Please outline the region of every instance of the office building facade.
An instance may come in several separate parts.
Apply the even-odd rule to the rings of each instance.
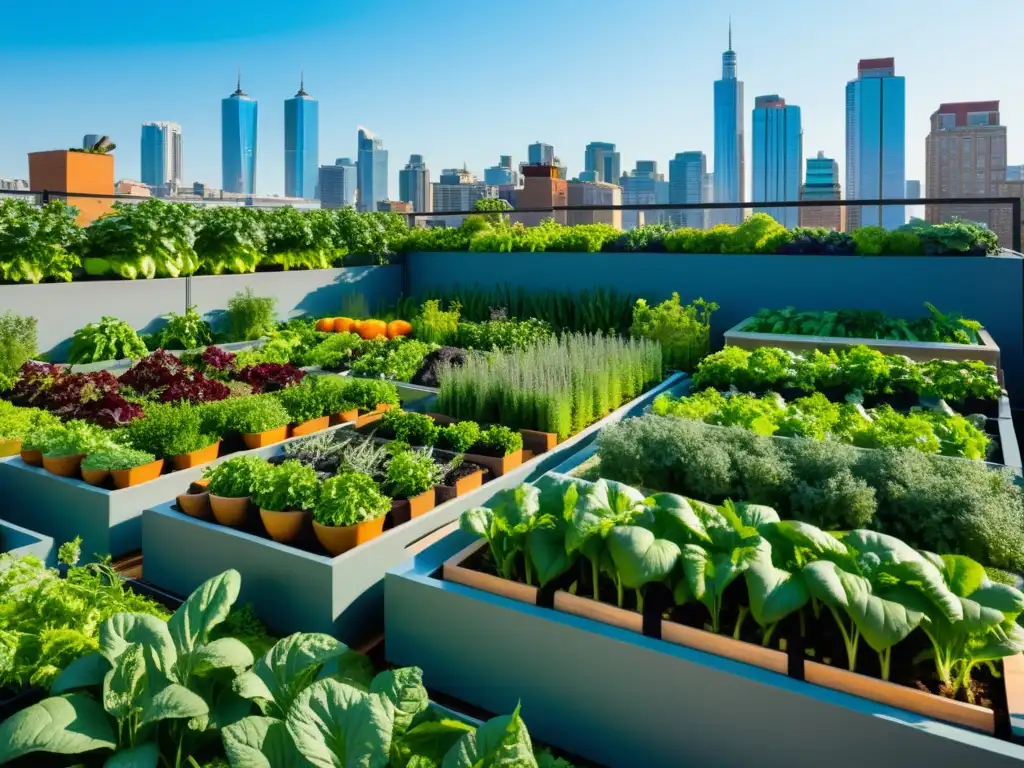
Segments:
[[[905,79],[896,75],[894,58],[862,59],[858,65],[858,78],[847,83],[846,93],[846,199],[903,199],[905,194]],[[890,229],[901,226],[906,220],[905,208],[897,205],[851,206],[847,211],[847,225],[851,230],[861,226],[878,225]]]
[[[520,182],[519,172],[513,168],[512,160],[512,156],[503,155],[499,157],[499,163],[484,170],[484,183],[490,186],[518,186]]]
[[[384,149],[382,139],[376,137],[366,128],[358,127],[358,194],[357,207],[359,211],[371,212],[377,209],[377,202],[388,199],[388,151]]]
[[[357,165],[349,158],[338,158],[334,165],[327,165],[319,167],[318,180],[319,197],[322,207],[332,209],[348,207],[355,207],[358,183],[357,178]]]
[[[606,142],[591,142],[585,148],[585,163],[584,170],[596,174],[593,180],[617,185],[621,176],[620,153],[616,151],[616,144]]]
[[[285,101],[285,194],[290,197],[312,199],[317,197],[318,168],[319,160],[318,102],[304,90],[304,78],[301,78],[299,90],[294,97]]]
[[[141,137],[141,158],[140,181],[149,186],[170,185],[175,186],[182,184],[182,136],[180,124],[168,122],[151,122],[142,124]]]
[[[704,152],[690,151],[676,154],[669,164],[669,202],[675,204],[698,204],[703,202],[704,179],[707,172],[707,161]],[[669,215],[670,221],[677,227],[703,228],[707,223],[705,210],[699,208],[682,210],[672,210]]]
[[[236,90],[232,95],[222,100],[222,189],[227,192],[246,194],[254,194],[256,179],[258,104],[241,89],[239,76]]]
[[[798,201],[803,163],[803,136],[800,107],[788,104],[778,95],[756,97],[752,118],[752,202],[767,202]],[[769,206],[757,207],[754,211],[767,213],[788,228],[797,227],[799,218],[798,209],[793,207],[774,207]]]
[[[414,212],[428,212],[433,210],[432,201],[433,197],[429,171],[421,155],[412,154],[404,169],[399,171],[399,200],[411,203]]]
[[[477,200],[485,198],[498,198],[498,188],[479,181],[475,175],[464,169],[445,169],[441,172],[438,183],[432,184],[433,212],[438,213],[466,211],[472,210]],[[450,217],[445,220],[451,225],[456,222]]]
[[[826,157],[823,151],[818,151],[816,158],[808,158],[806,162],[806,175],[804,184],[800,187],[800,200],[806,201],[825,200],[841,200],[841,185],[839,179],[839,165],[834,159]],[[798,221],[800,227],[820,227],[842,231],[846,229],[845,206],[808,206],[799,208]]]
[[[714,199],[718,202],[741,202],[745,200],[746,170],[745,165],[744,94],[744,83],[737,78],[737,57],[732,48],[732,34],[730,21],[728,50],[723,54],[722,69],[722,78],[714,83]],[[712,221],[739,224],[744,217],[744,208],[715,210]]]
[[[622,205],[622,188],[618,185],[595,181],[572,180],[567,183],[567,198],[569,206],[598,206],[606,209],[582,210],[568,210],[567,215],[568,225],[605,223],[622,230],[622,210],[609,210],[608,207]]]
[[[546,144],[541,142],[536,142],[528,146],[528,163],[531,165],[544,165],[549,166],[555,164],[553,145]]]
[[[669,202],[669,182],[665,179],[664,174],[658,172],[657,162],[652,160],[638,160],[633,170],[621,177],[622,197],[622,204],[636,204],[651,205]],[[626,210],[622,212],[622,228],[631,229],[643,224],[667,223],[669,211],[661,210],[630,211]]]

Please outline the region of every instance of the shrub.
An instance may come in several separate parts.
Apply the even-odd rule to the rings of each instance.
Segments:
[[[266,470],[255,474],[251,501],[262,509],[273,511],[312,510],[316,505],[320,492],[320,481],[314,469],[295,460],[287,460],[275,466],[269,466]]]
[[[429,300],[424,302],[419,314],[412,321],[415,338],[430,344],[447,345],[454,341],[458,328],[460,316],[460,306],[458,302],[450,302],[448,311],[442,310],[441,301],[437,300]]]
[[[658,341],[661,345],[665,366],[692,373],[701,358],[708,354],[711,314],[720,307],[716,303],[698,299],[688,306],[681,305],[679,294],[674,291],[671,298],[654,307],[650,307],[644,299],[638,299],[634,308],[630,335]]]
[[[74,333],[68,355],[68,361],[73,364],[90,363],[106,360],[125,359],[136,359],[145,357],[148,351],[145,344],[128,323],[109,316],[103,316],[98,323],[89,323]]]
[[[117,471],[130,469],[154,462],[156,458],[153,454],[123,446],[112,446],[90,452],[82,462],[82,468],[86,470],[102,470]]]
[[[786,228],[767,213],[754,213],[733,230],[722,246],[722,253],[749,254],[774,254],[782,244],[789,240],[790,234]]]
[[[390,510],[391,502],[379,489],[373,479],[367,475],[356,472],[346,472],[335,477],[325,480],[322,486],[319,499],[313,511],[314,520],[323,526],[347,526],[384,517]]]
[[[244,341],[257,339],[274,331],[276,324],[276,299],[272,297],[256,297],[250,287],[243,292],[237,293],[229,300],[226,315],[229,338],[233,341]]]
[[[124,429],[128,442],[136,449],[148,452],[160,457],[167,457],[186,454],[206,448],[221,438],[219,434],[207,431],[203,408],[183,402],[178,404],[153,403],[146,406],[143,418],[134,421]]]
[[[240,498],[252,495],[257,479],[271,469],[270,465],[261,458],[254,456],[237,456],[214,466],[208,467],[203,471],[203,476],[209,479],[208,490],[212,495],[231,498]]]
[[[472,421],[461,421],[444,426],[438,432],[438,445],[458,453],[464,453],[481,440],[481,430],[478,424]]]
[[[278,391],[275,395],[289,413],[292,423],[300,424],[322,416],[326,413],[323,391],[316,383],[316,377],[309,377],[298,385]]]
[[[226,428],[242,433],[258,433],[285,426],[290,423],[290,413],[274,395],[254,395],[249,397],[237,398],[224,403]]]
[[[430,448],[422,450],[409,450],[400,452],[393,456],[388,464],[384,486],[388,494],[394,498],[410,498],[430,490],[443,482],[447,470],[435,462]]]
[[[439,433],[439,429],[433,420],[428,415],[392,409],[384,413],[378,424],[397,441],[417,446],[432,446],[436,441]]]
[[[24,317],[7,310],[0,317],[0,392],[14,386],[20,367],[37,355],[37,319],[33,317]],[[0,200],[0,206],[6,201]]]

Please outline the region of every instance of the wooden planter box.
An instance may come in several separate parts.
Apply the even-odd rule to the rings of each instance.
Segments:
[[[995,367],[997,371],[1001,371],[1000,349],[986,330],[982,329],[978,334],[983,343],[975,345],[872,339],[810,336],[748,332],[741,330],[753,323],[754,318],[750,317],[726,331],[724,335],[725,344],[752,350],[761,347],[775,347],[795,351],[819,350],[825,352],[831,349],[841,350],[858,345],[865,345],[886,354],[903,355],[917,361],[926,361],[932,359],[959,360],[979,360]]]
[[[795,679],[773,671],[575,615],[528,604],[439,577],[446,561],[473,541],[458,530],[392,570],[385,578],[386,651],[388,663],[421,667],[428,687],[489,711],[507,711],[520,702],[534,738],[612,768],[674,768],[680,765],[754,765],[847,768],[904,768],[909,765],[1009,767],[1024,759],[1024,747],[919,713]],[[1007,690],[1012,718],[1024,724],[1024,707]],[[1008,667],[1007,678],[1024,677],[1012,660]],[[529,653],[523,652],[523,638],[528,638]]]
[[[472,474],[461,477],[456,481],[454,486],[440,485],[435,489],[438,503],[442,503],[464,495],[479,488],[483,482],[484,469],[480,469]]]
[[[52,538],[0,519],[0,552],[18,557],[31,555],[37,558],[49,566],[55,565],[56,561],[57,549]]]

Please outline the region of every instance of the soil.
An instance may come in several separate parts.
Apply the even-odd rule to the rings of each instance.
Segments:
[[[503,458],[506,454],[499,448],[493,446],[480,444],[473,444],[466,453],[495,458]]]
[[[471,462],[464,462],[447,473],[443,481],[443,485],[448,486],[454,486],[459,479],[469,476],[483,468]],[[439,465],[446,462],[438,461]]]

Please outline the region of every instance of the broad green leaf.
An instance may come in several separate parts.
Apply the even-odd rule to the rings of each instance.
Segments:
[[[888,576],[893,576],[918,590],[933,603],[951,621],[959,621],[963,616],[960,600],[950,589],[943,578],[943,574],[924,558],[883,567],[882,572]]]
[[[807,550],[816,556],[826,556],[830,554],[841,555],[846,553],[846,548],[844,544],[829,532],[824,531],[816,526],[800,521],[787,520],[763,525],[759,528],[759,532],[771,541],[774,547],[777,539],[787,542],[792,546]]]
[[[669,493],[656,493],[644,500],[646,507],[653,515],[655,532],[681,546],[692,541],[710,541],[704,522],[685,497]]]
[[[369,692],[386,696],[391,702],[394,708],[394,723],[393,736],[398,737],[405,733],[412,724],[413,718],[429,706],[429,698],[422,681],[422,670],[416,667],[405,667],[380,673],[374,678]]]
[[[472,732],[467,733],[455,744],[444,758],[441,768],[479,768],[483,766],[490,768],[536,768],[532,745],[528,732],[520,716],[520,708],[518,705],[512,714],[491,719]]]
[[[150,741],[125,750],[118,751],[105,762],[103,768],[157,768],[160,756],[158,743]]]
[[[250,716],[224,728],[222,732],[222,739],[225,752],[233,768],[303,768],[309,764],[297,751],[285,723],[280,720],[259,716]]]
[[[590,560],[600,555],[600,542],[593,541],[590,550],[584,548],[587,543],[601,536],[617,523],[627,523],[637,513],[643,509],[643,499],[642,494],[622,484],[601,479],[582,492],[572,512],[572,518],[566,533],[566,549],[570,554],[582,550]]]
[[[146,684],[146,666],[143,648],[139,643],[132,643],[125,651],[118,656],[109,672],[105,676],[103,686],[103,706],[108,713],[119,720],[124,718],[138,708],[140,699],[144,696]],[[159,686],[152,684],[150,689],[156,691]]]
[[[117,742],[112,723],[99,702],[84,693],[74,693],[66,696],[50,698],[19,711],[0,724],[0,764],[5,764],[21,756],[39,751],[61,754],[77,754],[100,749],[115,749]]]
[[[339,681],[353,686],[363,691],[368,691],[376,672],[370,659],[366,655],[348,649],[343,655],[333,657],[324,663],[319,676],[320,679],[329,677]]]
[[[764,505],[748,503],[740,503],[735,505],[735,511],[744,525],[755,528],[759,528],[763,525],[780,522],[779,516],[775,509]]]
[[[138,642],[145,650],[147,660],[152,659],[161,672],[168,674],[175,663],[176,653],[167,623],[152,615],[120,613],[109,618],[100,627],[99,652],[113,665],[119,655],[125,651],[130,644]]]
[[[656,538],[653,532],[637,526],[616,526],[606,535],[606,545],[624,587],[638,589],[646,584],[663,580],[669,575],[679,561],[680,547],[672,541]]]
[[[1024,610],[1024,593],[1014,587],[996,582],[986,581],[970,595],[971,599],[986,607],[1001,611],[1008,619],[1016,619]]]
[[[198,646],[205,644],[210,630],[222,622],[227,616],[238,597],[241,585],[241,578],[239,572],[233,569],[229,569],[205,582],[196,589],[168,620],[167,626],[179,656],[193,652]]]
[[[166,719],[185,719],[203,716],[209,714],[209,708],[203,698],[183,686],[175,683],[171,683],[159,691],[151,698],[145,701],[140,719],[140,726]]]
[[[534,485],[540,493],[539,504],[542,513],[550,513],[562,521],[571,519],[571,514],[579,497],[579,492],[576,479],[568,475],[556,473],[549,473],[541,477]]]
[[[961,597],[968,597],[978,589],[986,580],[985,568],[969,557],[958,555],[942,555],[940,569],[947,585],[954,594]]]
[[[542,587],[568,571],[575,561],[576,557],[567,552],[565,542],[565,529],[564,524],[558,527],[533,529],[527,536],[527,550],[538,580]]]
[[[487,538],[490,530],[493,519],[493,512],[489,509],[482,507],[477,507],[465,511],[460,517],[459,528],[465,532],[483,538]]]
[[[230,668],[239,673],[253,664],[254,660],[251,650],[243,643],[235,638],[225,637],[210,642],[195,649],[191,654],[192,672],[198,675],[202,675],[212,670]]]
[[[443,719],[421,723],[415,726],[394,743],[392,749],[392,765],[396,768],[414,768],[418,765],[425,766],[440,766],[445,756],[464,735],[475,730],[472,726],[460,721],[451,719]]]
[[[260,659],[256,661],[252,668],[238,677],[235,684],[236,690],[241,696],[257,701],[264,713],[284,719],[299,691],[315,679],[319,666],[330,659],[341,656],[349,651],[348,647],[327,634],[311,633],[296,633],[280,640]]]
[[[754,563],[743,573],[747,585],[751,614],[757,623],[763,627],[770,626],[801,609],[809,601],[809,594],[801,573],[790,573],[775,567],[770,563]]]
[[[533,521],[540,512],[540,492],[535,486],[523,484],[514,488],[500,491],[492,498],[491,507],[496,521],[501,528],[510,534],[523,533],[529,530]]]
[[[300,754],[318,768],[386,768],[388,764],[393,724],[393,707],[386,697],[362,692],[351,686],[329,679],[318,681],[299,693],[287,716],[287,728]]]
[[[1024,629],[1012,622],[1006,622],[1000,628],[1004,631],[997,633],[991,633],[985,638],[983,643],[972,644],[970,651],[972,659],[977,662],[988,661],[993,661],[1024,652]]]
[[[93,651],[73,661],[61,671],[50,687],[50,695],[58,695],[72,690],[97,686],[101,686],[107,673],[111,669],[111,665],[98,651]]]

